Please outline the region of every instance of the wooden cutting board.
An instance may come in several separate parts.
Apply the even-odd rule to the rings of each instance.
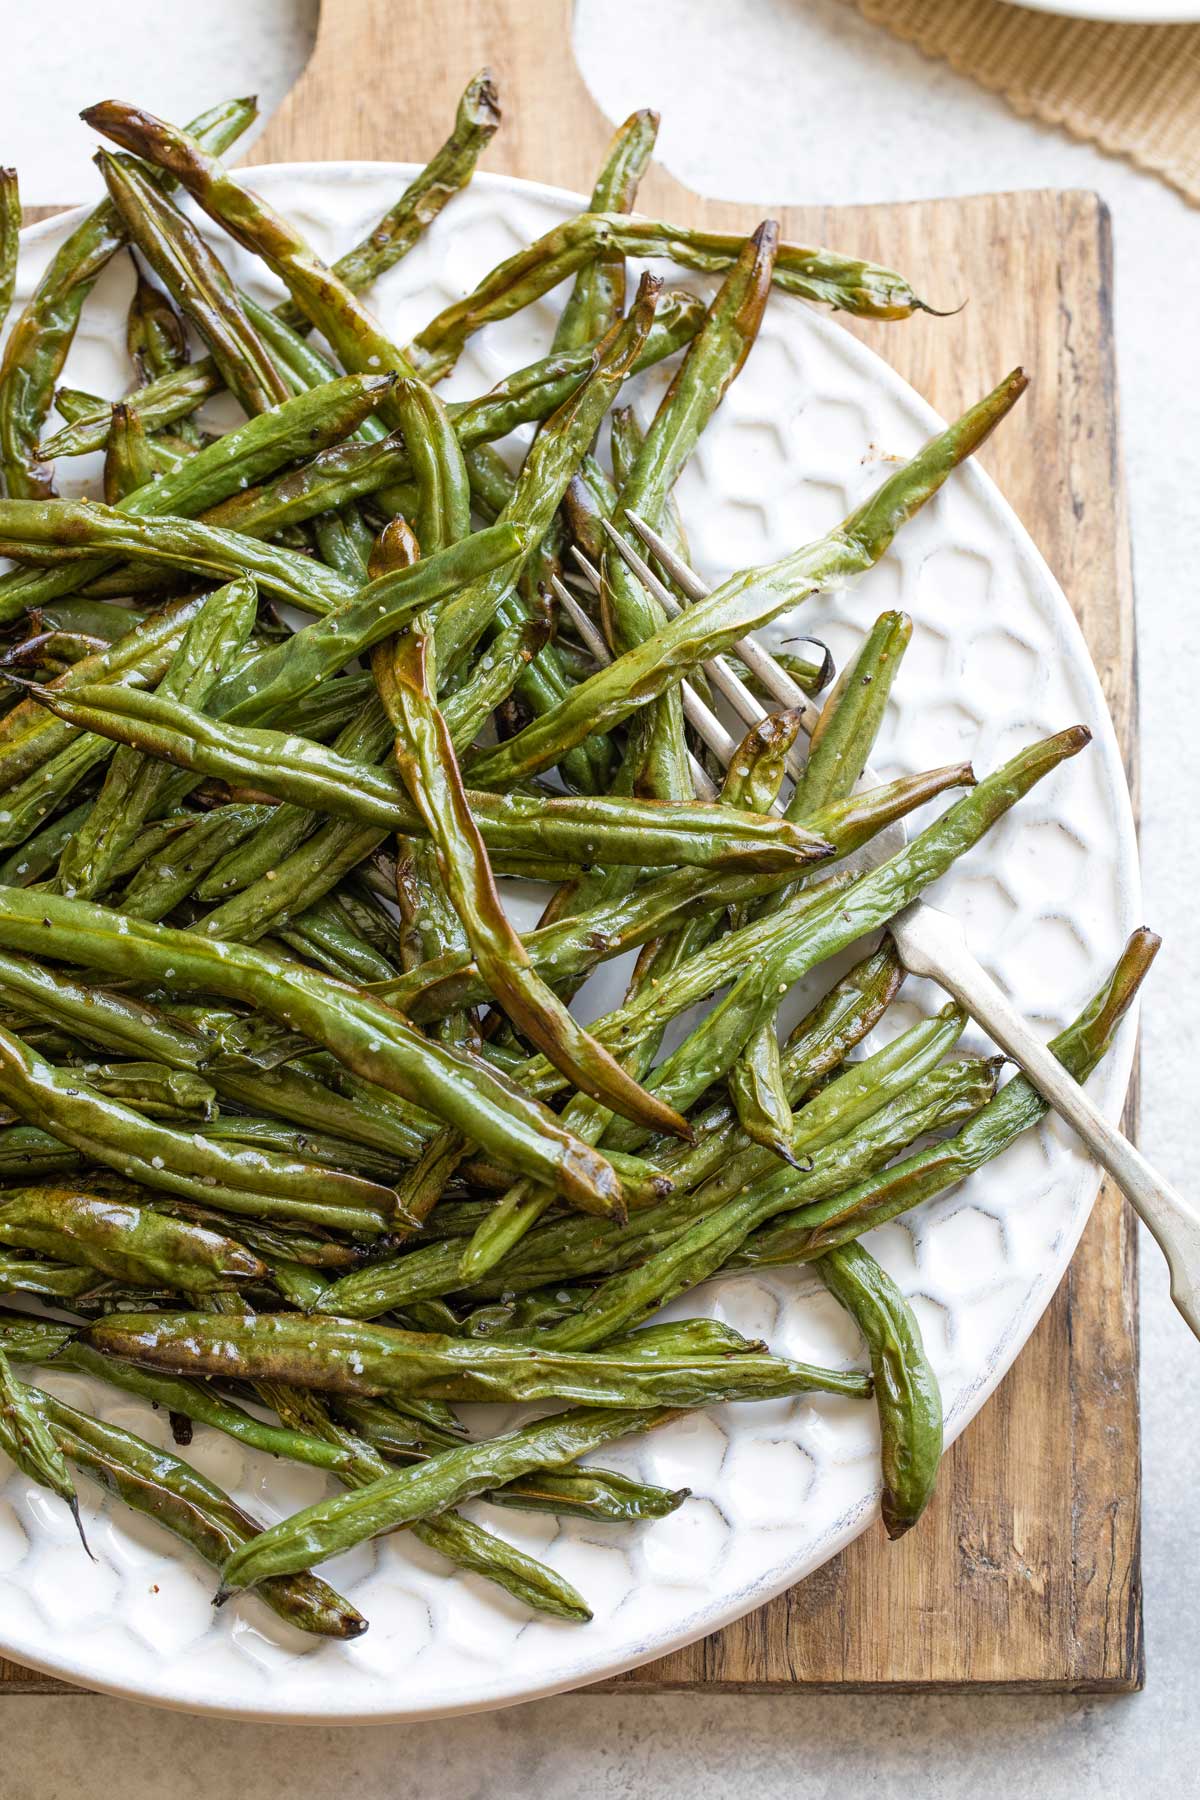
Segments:
[[[1125,1691],[1142,1685],[1136,1241],[1125,1203],[1107,1186],[1057,1296],[1007,1380],[947,1456],[936,1500],[918,1531],[890,1546],[878,1526],[793,1591],[702,1642],[605,1685],[607,1691],[918,1688]],[[934,304],[970,303],[955,318],[849,325],[946,416],[954,416],[1020,361],[1033,382],[1020,408],[986,447],[982,458],[1061,580],[1085,633],[1108,698],[1136,796],[1136,699],[1133,601],[1112,344],[1110,227],[1104,204],[1087,192],[1038,192],[841,209],[711,204],[657,170],[643,183],[640,210],[684,222],[747,231],[769,212],[792,241],[828,243],[903,271]],[[570,0],[409,0],[401,15],[389,0],[327,0],[310,66],[254,148],[252,162],[338,158],[423,161],[445,137],[462,87],[485,64],[498,81],[505,121],[483,166],[588,192],[611,130],[580,79],[570,47]],[[0,1692],[73,1691],[0,1661]],[[1137,1122],[1135,1081],[1126,1128]]]

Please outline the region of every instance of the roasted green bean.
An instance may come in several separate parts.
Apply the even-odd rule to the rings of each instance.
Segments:
[[[848,1244],[823,1256],[817,1266],[827,1286],[859,1326],[869,1351],[881,1432],[883,1482],[882,1513],[889,1538],[897,1539],[914,1526],[932,1497],[942,1451],[943,1417],[939,1385],[926,1355],[918,1323],[902,1293],[873,1257],[858,1244]]]

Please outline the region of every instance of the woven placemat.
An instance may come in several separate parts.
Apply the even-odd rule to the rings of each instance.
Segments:
[[[1164,179],[1193,204],[1200,204],[1200,25],[1122,25],[1063,18],[995,0],[853,0],[867,18],[1003,96],[1017,112],[1056,125]]]

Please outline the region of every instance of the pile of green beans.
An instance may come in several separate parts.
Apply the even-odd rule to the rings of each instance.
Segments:
[[[73,1468],[163,1525],[219,1571],[219,1600],[255,1586],[280,1616],[310,1633],[352,1639],[368,1623],[311,1570],[328,1556],[398,1528],[537,1611],[582,1623],[591,1610],[569,1582],[457,1509],[474,1499],[608,1524],[665,1517],[689,1496],[579,1459],[695,1407],[802,1396],[874,1401],[880,1415],[882,1515],[891,1536],[912,1528],[932,1496],[942,1445],[941,1400],[912,1309],[860,1237],[967,1175],[1042,1117],[1039,1097],[992,1059],[952,1054],[966,1020],[955,1006],[868,1043],[903,982],[887,923],[1088,738],[1069,728],[980,777],[965,763],[858,788],[913,628],[888,612],[830,693],[797,778],[802,711],[772,708],[721,768],[693,729],[681,683],[711,703],[704,666],[813,594],[864,572],[1017,402],[1019,370],[901,465],[848,517],[772,566],[746,570],[670,616],[609,547],[630,507],[686,546],[673,489],[781,290],[864,317],[901,319],[926,308],[900,274],[784,241],[770,220],[743,238],[685,230],[634,213],[659,121],[638,112],[616,133],[586,210],[504,262],[403,346],[390,341],[365,296],[466,186],[501,117],[486,71],[469,84],[447,141],[368,236],[331,264],[217,160],[254,116],[237,100],[181,129],[113,100],[83,115],[119,148],[98,156],[108,196],[66,239],[8,333],[0,380],[0,679],[0,1294],[0,1451],[81,1518]],[[179,1456],[71,1408],[17,1373],[53,1364],[167,1412],[185,1449],[191,1423],[325,1472],[339,1491],[266,1530]],[[860,1329],[860,1367],[810,1367],[703,1316],[655,1322],[659,1309],[719,1274],[809,1263]],[[127,392],[107,399],[58,385],[90,288],[124,246],[135,262]],[[443,403],[437,389],[470,338],[571,279],[547,354],[474,398]],[[1054,1052],[1079,1080],[1097,1064],[1157,946],[1141,932]],[[237,287],[218,245],[178,208],[178,189],[287,288],[272,312]],[[840,865],[884,828],[953,789],[958,796],[899,853],[862,875]],[[631,949],[639,956],[622,1003],[586,1026],[570,1001],[590,972]],[[776,1013],[789,988],[857,944],[856,956],[782,1043]],[[573,541],[604,568],[603,595],[560,614],[551,587]],[[14,177],[0,171],[0,324],[14,293],[20,208]],[[714,298],[627,279],[629,255],[721,275]],[[53,460],[103,450],[103,489],[85,501],[55,496]],[[454,1408],[533,1402],[559,1408],[534,1422],[469,1435]],[[502,903],[501,876],[550,884],[542,922],[518,933]],[[629,407],[626,383],[673,357],[671,380],[645,429]],[[245,417],[214,436],[203,404],[226,389]],[[669,1051],[663,1040],[690,1007],[717,1000]],[[796,674],[816,694],[832,673],[827,659]]]

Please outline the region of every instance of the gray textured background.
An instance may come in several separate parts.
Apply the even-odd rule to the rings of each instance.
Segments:
[[[1001,102],[900,46],[835,0],[577,0],[576,53],[599,104],[613,120],[647,103],[663,112],[659,154],[677,176],[718,198],[854,202],[1049,185],[1098,189],[1114,212],[1118,343],[1140,621],[1146,920],[1166,937],[1144,1011],[1144,1147],[1173,1179],[1189,1186],[1200,1042],[1200,944],[1190,900],[1200,887],[1199,787],[1187,749],[1200,677],[1200,629],[1192,548],[1200,534],[1200,342],[1194,307],[1200,284],[1200,217],[1153,179],[1012,114]],[[1200,1353],[1171,1309],[1152,1244],[1143,1260],[1147,1692],[1119,1700],[981,1697],[740,1699],[568,1697],[482,1718],[408,1728],[306,1732],[187,1719],[103,1699],[8,1699],[0,1723],[0,1795],[46,1800],[120,1788],[123,1800],[213,1800],[237,1792],[252,1800],[336,1791],[375,1800],[404,1788],[437,1800],[585,1797],[827,1796],[858,1783],[883,1800],[909,1794],[1126,1797],[1134,1783],[1172,1794],[1196,1793],[1194,1685],[1200,1662],[1195,1596],[1200,1568],[1193,1499],[1200,1467],[1194,1399]],[[28,202],[81,199],[88,187],[89,134],[70,123],[79,107],[112,92],[181,118],[231,92],[257,91],[269,112],[304,65],[315,26],[316,0],[160,0],[152,10],[126,0],[59,0],[52,12],[22,0],[0,0],[9,69],[0,161],[18,165]],[[398,117],[396,157],[408,154]],[[998,369],[1020,349],[1001,346]]]

